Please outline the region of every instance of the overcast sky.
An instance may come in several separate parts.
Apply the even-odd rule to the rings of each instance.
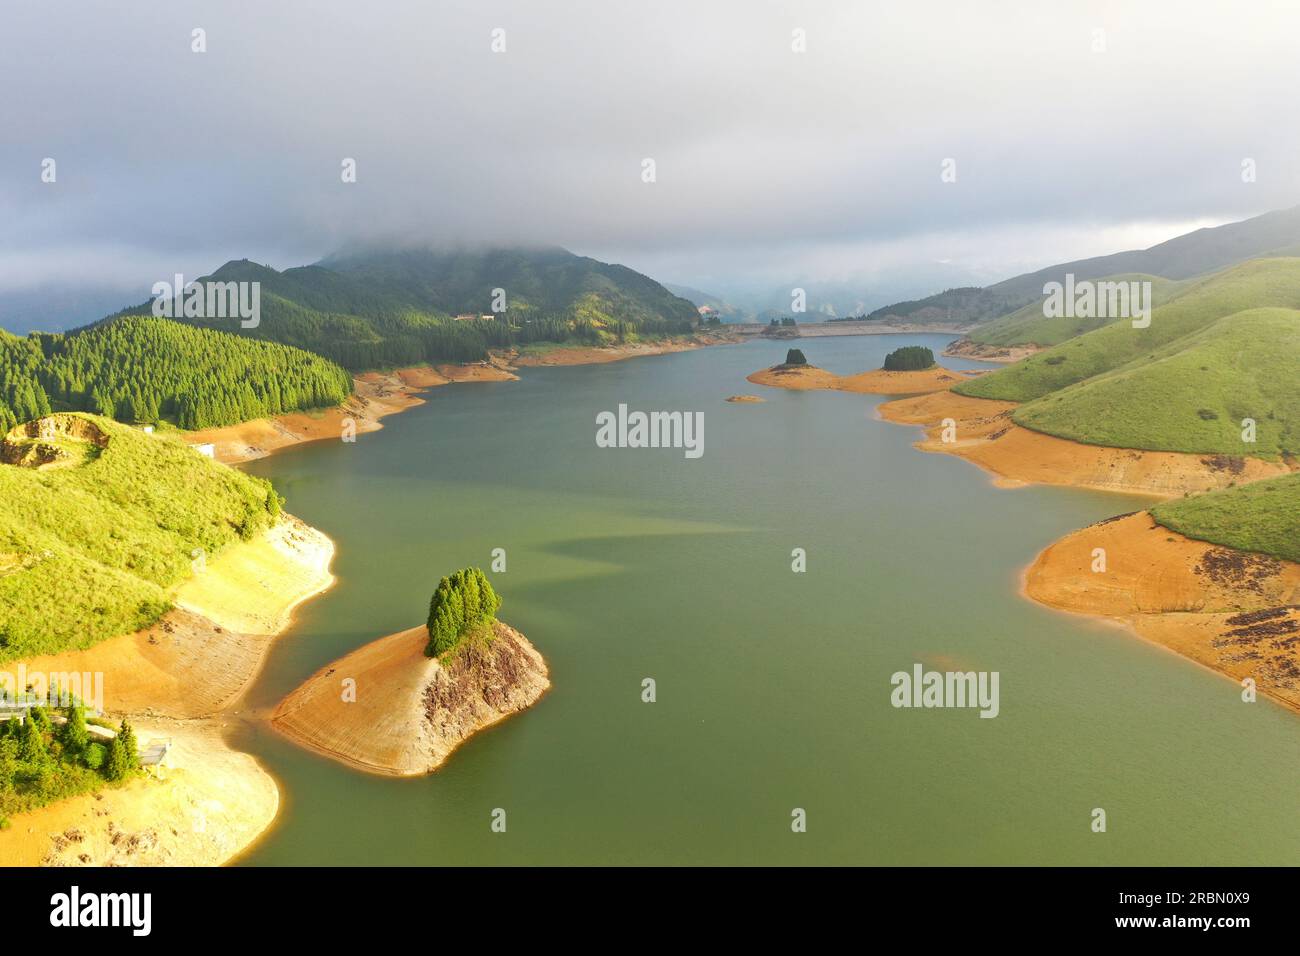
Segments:
[[[103,4],[16,0],[0,16],[0,297],[45,285],[101,284],[140,290],[177,271],[192,276],[243,255],[281,268],[311,261],[350,241],[391,239],[538,241],[630,265],[661,279],[712,289],[779,286],[792,278],[855,279],[887,293],[958,281],[991,281],[1064,259],[1149,245],[1192,228],[1300,203],[1300,125],[1295,122],[1300,4],[1277,2],[915,2],[654,0],[402,2],[134,0]],[[356,159],[357,183],[341,183],[341,162]],[[45,157],[56,160],[57,182],[40,181]],[[193,29],[206,30],[206,53],[191,52]],[[1244,158],[1256,161],[1257,182],[1241,181]],[[956,160],[957,181],[941,182],[944,159]],[[645,158],[655,159],[657,182],[641,181]],[[505,53],[491,51],[493,29],[505,30]],[[795,29],[806,31],[806,53],[792,50]]]

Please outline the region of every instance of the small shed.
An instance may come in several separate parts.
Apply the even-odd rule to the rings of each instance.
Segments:
[[[142,749],[138,751],[139,762],[142,767],[160,767],[164,765],[171,746],[171,739],[153,739]]]

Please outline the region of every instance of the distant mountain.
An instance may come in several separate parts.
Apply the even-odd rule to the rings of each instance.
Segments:
[[[743,297],[736,295],[731,298],[753,313],[758,322],[765,323],[774,318],[794,316],[799,322],[822,322],[831,319],[865,315],[870,309],[889,301],[888,297],[869,291],[861,282],[851,281],[802,279],[791,281],[789,285],[773,289],[765,293]],[[795,289],[803,290],[805,311],[796,314],[792,311]]]
[[[753,313],[716,295],[689,287],[665,282],[663,286],[675,295],[688,300],[697,307],[707,306],[717,311],[722,322],[726,324],[736,324],[751,323],[756,321]]]
[[[989,321],[1019,306],[1020,300],[1015,294],[1004,294],[976,287],[953,288],[921,299],[900,302],[874,310],[865,317],[870,321],[903,322],[918,324],[962,324]]]
[[[19,335],[32,331],[62,331],[85,325],[121,308],[140,294],[139,287],[130,293],[119,288],[84,286],[61,282],[38,288],[0,293],[0,328]]]
[[[491,314],[495,289],[503,289],[506,308],[512,312],[575,318],[586,316],[594,321],[624,321],[639,325],[697,320],[697,313],[691,302],[675,295],[654,280],[627,267],[576,255],[558,247],[467,247],[403,250],[377,249],[335,254],[316,265],[342,274],[366,288],[379,289],[405,299],[408,307],[449,314]]]
[[[575,255],[557,247],[531,248],[465,247],[461,248],[359,249],[337,254],[313,265],[279,271],[245,260],[231,261],[207,278],[217,281],[258,281],[261,289],[261,321],[255,328],[243,329],[228,320],[181,318],[185,323],[216,327],[250,337],[267,339],[308,349],[354,370],[426,362],[464,362],[485,358],[487,350],[544,341],[576,340],[592,344],[689,333],[699,318],[695,307],[653,280],[626,267]],[[493,305],[504,305],[504,312],[497,314]]]
[[[1175,280],[1204,275],[1259,256],[1294,253],[1300,245],[1300,206],[1285,210],[1276,211],[1238,222],[1197,230],[1143,250],[1134,250],[1058,264],[1017,276],[981,289],[950,290],[923,299],[886,306],[871,313],[870,318],[880,320],[907,319],[914,322],[950,322],[974,324],[998,318],[1041,299],[1044,284],[1053,281],[1063,282],[1067,273],[1079,280],[1093,280],[1116,275],[1136,273]]]

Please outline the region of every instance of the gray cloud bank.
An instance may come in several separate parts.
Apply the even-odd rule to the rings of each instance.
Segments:
[[[122,288],[128,302],[162,275],[196,274],[243,255],[281,267],[308,262],[350,242],[399,240],[543,242],[631,265],[662,279],[720,291],[775,287],[792,277],[857,278],[887,294],[916,294],[947,282],[987,281],[1063,259],[1152,244],[1196,225],[1225,221],[1300,202],[1300,128],[1290,120],[1300,67],[1291,45],[1300,31],[1300,10],[1291,4],[1208,2],[1089,3],[609,2],[145,2],[94,6],[56,1],[7,6],[0,38],[0,83],[6,91],[0,152],[0,294],[78,283]],[[342,159],[356,159],[357,183],[340,182]],[[45,157],[57,161],[57,183],[40,182]],[[957,182],[940,182],[940,163],[955,158]],[[193,29],[206,30],[206,53],[191,52]],[[644,158],[656,160],[657,182],[641,181]],[[1240,179],[1245,157],[1257,163],[1257,182]],[[806,53],[792,52],[795,29],[806,31]],[[504,30],[506,52],[491,52],[496,28]]]

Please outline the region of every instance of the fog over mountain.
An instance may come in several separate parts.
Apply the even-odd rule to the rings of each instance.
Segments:
[[[921,296],[949,286],[985,284],[1056,262],[1148,246],[1190,230],[1294,205],[1300,196],[1300,127],[1287,122],[1300,68],[1291,48],[1300,28],[1300,8],[1215,2],[1007,4],[996,17],[956,0],[901,4],[751,3],[451,2],[216,4],[179,1],[161,5],[11,4],[0,37],[0,84],[40,94],[6,99],[0,160],[0,323],[11,328],[93,318],[102,304],[140,301],[154,282],[178,272],[194,277],[241,256],[282,268],[313,262],[353,243],[419,240],[551,244],[753,306],[798,282],[834,284],[847,307]],[[355,160],[356,182],[342,182],[342,163]],[[55,160],[55,182],[41,181],[45,159]],[[955,160],[955,182],[940,177],[946,159]],[[654,160],[654,182],[643,181],[646,159]]]

